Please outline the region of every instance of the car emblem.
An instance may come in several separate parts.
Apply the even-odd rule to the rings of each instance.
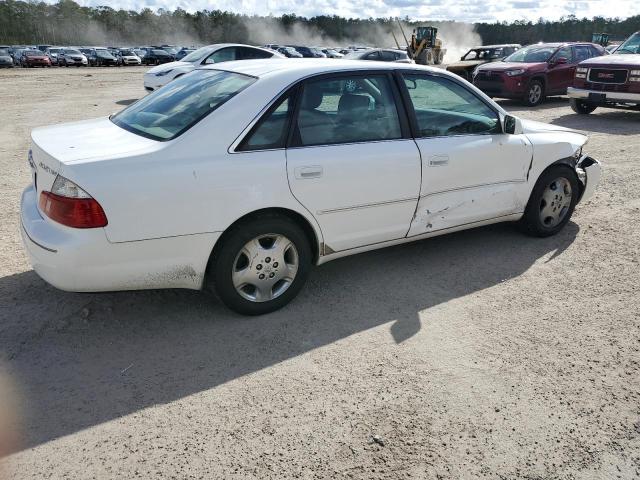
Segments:
[[[598,73],[598,78],[607,79],[612,79],[614,78],[614,74],[610,73],[604,73],[600,72],[602,73]]]

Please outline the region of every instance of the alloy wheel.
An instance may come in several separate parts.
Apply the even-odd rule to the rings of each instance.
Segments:
[[[565,217],[570,207],[572,199],[572,190],[570,181],[563,177],[559,177],[548,184],[543,193],[540,203],[540,220],[543,225],[548,228],[552,228],[558,225]]]
[[[249,301],[256,302],[264,302],[272,300],[283,294],[295,280],[299,265],[299,257],[298,252],[293,242],[283,235],[279,234],[267,234],[258,236],[245,244],[236,257],[233,263],[232,274],[232,282],[238,294]]]
[[[540,84],[536,83],[532,85],[529,91],[528,97],[531,104],[537,104],[539,101],[542,95],[542,88]]]

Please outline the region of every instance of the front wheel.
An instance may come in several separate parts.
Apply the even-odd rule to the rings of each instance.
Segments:
[[[266,217],[237,225],[221,239],[222,243],[213,256],[208,267],[208,280],[213,280],[213,287],[224,304],[238,313],[248,315],[258,315],[268,313],[281,308],[291,301],[299,292],[305,283],[311,267],[312,259],[310,244],[302,228],[290,219],[280,216],[264,216]]]
[[[581,100],[570,98],[570,105],[572,109],[575,113],[582,114],[589,114],[593,112],[598,106]]]
[[[540,176],[533,189],[523,217],[520,221],[520,225],[524,232],[533,236],[544,237],[554,235],[560,231],[569,221],[573,212],[579,196],[579,186],[576,173],[569,167],[564,165],[558,165],[548,169]]]
[[[542,83],[538,80],[532,80],[529,85],[525,94],[524,101],[527,106],[536,106],[540,104],[544,98],[544,88]]]

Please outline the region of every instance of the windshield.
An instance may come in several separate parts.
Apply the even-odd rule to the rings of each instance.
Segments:
[[[134,133],[157,140],[168,140],[178,136],[254,82],[257,78],[235,73],[215,70],[197,70],[191,73],[178,78],[115,115],[110,119],[118,126]]]
[[[81,52],[77,50],[71,49],[66,49],[68,50],[64,50],[64,54],[67,55],[81,55]]]
[[[153,49],[155,50],[151,50],[153,51],[151,52],[157,56],[167,56],[169,55],[166,51],[158,49]]]
[[[135,56],[135,53],[133,51],[129,50],[121,50],[120,53],[123,56]]]
[[[481,60],[485,60],[499,58],[503,56],[503,51],[502,47],[497,49],[474,49],[467,52],[462,59],[465,61]]]
[[[112,55],[106,50],[96,50],[96,55],[100,57],[108,58],[112,58]]]
[[[556,50],[557,47],[553,46],[532,45],[521,49],[515,52],[504,59],[505,62],[532,63],[539,63],[548,61]]]
[[[181,61],[195,63],[201,60],[206,56],[212,51],[212,47],[202,47],[185,56]]]
[[[640,34],[636,33],[630,37],[622,44],[615,50],[614,54],[635,54],[640,53]]]
[[[0,48],[0,56],[8,56],[9,54],[8,49],[4,49]]]
[[[44,53],[38,50],[28,50],[24,52],[24,55],[29,56],[42,56],[43,54]]]
[[[60,49],[56,49],[58,48],[54,49],[49,49],[49,52],[52,53],[59,53],[60,51]]]

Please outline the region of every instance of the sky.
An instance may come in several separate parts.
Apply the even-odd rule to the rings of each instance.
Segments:
[[[317,15],[337,15],[345,17],[402,17],[407,16],[412,19],[447,20],[455,20],[467,22],[478,22],[509,21],[525,19],[534,21],[541,17],[553,21],[564,15],[573,14],[580,18],[598,16],[623,18],[640,14],[640,3],[636,0],[601,0],[557,1],[539,0],[483,0],[479,1],[463,0],[459,1],[451,0],[108,0],[74,0],[80,4],[86,6],[108,5],[116,9],[139,10],[146,7],[156,10],[162,8],[173,10],[178,7],[188,11],[205,10],[225,10],[237,13],[278,16],[285,13],[294,13],[300,16],[310,17]]]

